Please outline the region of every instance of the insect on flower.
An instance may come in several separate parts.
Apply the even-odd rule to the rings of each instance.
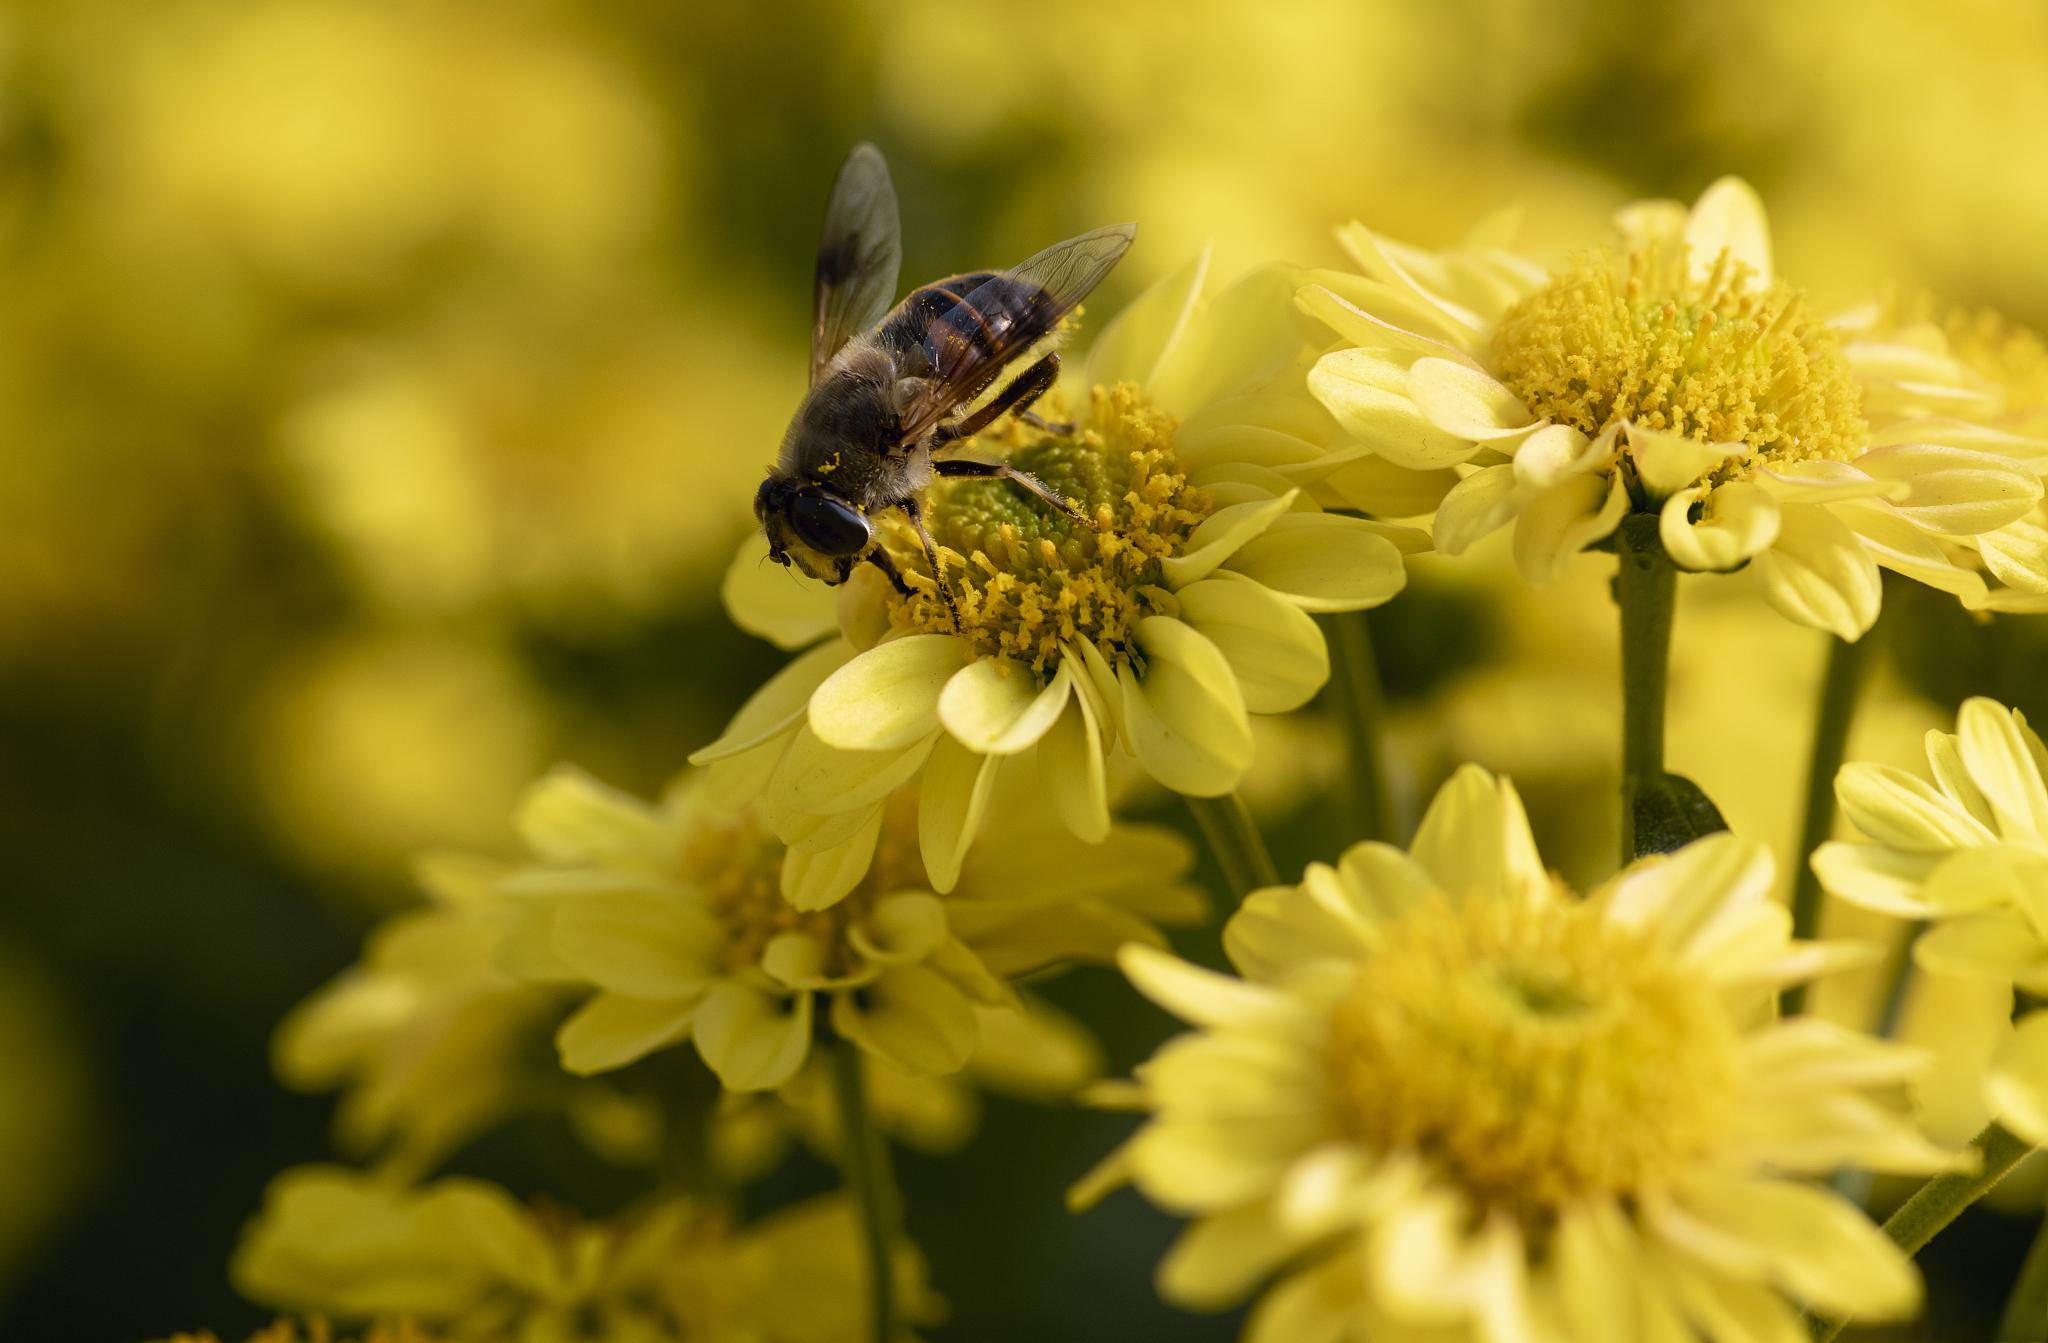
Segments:
[[[1005,478],[1052,508],[1092,527],[1095,521],[1036,478],[1005,463],[958,458],[934,459],[934,453],[982,431],[1008,412],[1050,431],[1061,431],[1032,414],[1029,406],[1058,379],[1059,356],[1046,348],[1067,316],[1120,260],[1136,233],[1132,223],[1104,227],[1055,244],[1008,271],[967,273],[924,285],[890,308],[901,260],[899,211],[884,159],[872,145],[860,144],[841,169],[830,199],[817,262],[810,387],[785,435],[778,460],[756,495],[755,507],[774,560],[830,584],[844,583],[862,558],[878,566],[902,592],[909,588],[884,549],[874,543],[873,514],[900,508],[917,532],[933,575],[941,576],[937,552],[923,519],[922,492],[933,476]]]

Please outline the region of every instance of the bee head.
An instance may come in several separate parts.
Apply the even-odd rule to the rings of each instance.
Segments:
[[[808,575],[831,584],[844,580],[850,559],[866,550],[873,539],[869,519],[845,499],[816,484],[771,475],[758,490],[754,508],[769,543],[770,558],[783,565],[794,564]]]

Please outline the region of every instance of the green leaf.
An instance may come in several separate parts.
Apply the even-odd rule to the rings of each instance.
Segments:
[[[1629,800],[1633,825],[1633,857],[1673,851],[1695,840],[1729,828],[1717,807],[1696,783],[1682,775],[1667,772],[1635,787]]]

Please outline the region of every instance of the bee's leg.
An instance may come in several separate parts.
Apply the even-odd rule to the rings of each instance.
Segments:
[[[1030,474],[1003,462],[989,462],[966,459],[948,459],[932,463],[935,473],[941,477],[992,478],[1008,480],[1033,495],[1045,504],[1075,521],[1092,529],[1100,530],[1095,518]]]
[[[1064,437],[1070,436],[1074,432],[1075,426],[1073,422],[1060,422],[1050,421],[1029,410],[1016,411],[1016,418],[1055,436]]]
[[[863,559],[872,564],[882,572],[900,595],[909,596],[913,594],[913,590],[906,582],[900,570],[884,548],[879,543],[871,547]]]
[[[1028,407],[1055,384],[1061,364],[1056,352],[1046,355],[1013,380],[991,401],[963,419],[940,427],[934,434],[930,446],[935,448],[978,433],[1006,413],[1012,411],[1040,427],[1061,433],[1071,432],[1071,425],[1062,428],[1050,425],[1030,414]]]
[[[913,496],[902,500],[898,505],[911,522],[921,542],[937,589],[947,608],[954,629],[957,633],[961,628],[959,613],[950,585],[943,572],[937,550],[925,523],[920,501]]]

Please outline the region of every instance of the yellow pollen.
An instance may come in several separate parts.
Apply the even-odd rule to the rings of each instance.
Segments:
[[[1656,243],[1622,256],[1585,257],[1507,312],[1493,336],[1494,369],[1536,415],[1572,425],[1592,437],[1622,420],[1708,442],[1744,442],[1753,454],[1744,469],[1811,458],[1847,459],[1859,453],[1867,438],[1859,392],[1834,332],[1812,314],[1802,293],[1780,282],[1756,286],[1751,270],[1724,251],[1704,277],[1692,277],[1685,248]]]
[[[851,970],[853,955],[845,935],[882,897],[908,890],[928,890],[931,886],[920,857],[914,796],[901,793],[888,802],[873,859],[864,878],[851,893],[827,909],[810,911],[793,908],[779,891],[785,847],[752,816],[707,818],[684,841],[682,860],[685,874],[726,928],[725,967],[734,970],[757,964],[768,943],[779,934],[796,930],[815,938],[828,949],[826,971],[836,975]]]
[[[1182,551],[1189,533],[1214,509],[1208,497],[1189,483],[1171,448],[1175,424],[1130,383],[1093,390],[1090,423],[1070,436],[1055,436],[1010,420],[1002,430],[971,442],[963,455],[987,459],[998,454],[1095,518],[1102,530],[1084,527],[1006,480],[960,479],[936,482],[926,494],[926,517],[959,613],[959,630],[979,656],[1015,658],[1043,677],[1058,665],[1063,643],[1091,642],[1112,665],[1131,659],[1130,638],[1137,621],[1166,609],[1159,562]],[[884,539],[914,593],[891,602],[891,621],[898,630],[951,633],[955,627],[914,537],[894,532]]]
[[[1420,1154],[1480,1206],[1506,1210],[1540,1233],[1558,1207],[1591,1195],[1624,1196],[1666,1184],[1714,1143],[1728,1118],[1737,1080],[1734,1030],[1707,988],[1679,972],[1646,940],[1602,922],[1596,910],[1566,898],[1537,904],[1440,898],[1396,920],[1332,1020],[1329,1049],[1336,1123],[1348,1136],[1377,1151]]]

